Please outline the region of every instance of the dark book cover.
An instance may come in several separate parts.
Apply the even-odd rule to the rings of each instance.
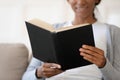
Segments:
[[[74,68],[91,64],[91,63],[85,60],[84,60],[82,56],[80,56],[79,48],[84,44],[95,46],[93,32],[92,26],[91,24],[83,26],[84,27],[78,27],[73,29],[57,32],[51,32],[42,28],[38,27],[37,26],[32,24],[28,22],[26,22],[26,24],[29,36],[34,57],[41,60],[41,61],[48,62],[57,63],[61,65],[63,70]]]

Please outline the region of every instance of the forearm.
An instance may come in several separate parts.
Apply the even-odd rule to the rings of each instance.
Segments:
[[[36,59],[37,58],[32,58],[32,59],[27,69],[22,78],[22,80],[38,80],[36,76],[36,70],[40,65],[41,67],[42,62]],[[39,80],[43,80],[45,79],[41,79]]]

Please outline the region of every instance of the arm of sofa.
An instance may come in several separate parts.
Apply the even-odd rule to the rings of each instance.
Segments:
[[[21,80],[23,74],[26,69],[26,68],[28,64],[28,55],[29,55],[27,47],[23,44],[19,43],[13,43],[15,44],[11,43],[7,44],[8,43],[0,43],[0,80]]]

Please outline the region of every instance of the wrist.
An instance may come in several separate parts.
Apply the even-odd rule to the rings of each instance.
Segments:
[[[43,78],[38,75],[38,69],[36,69],[35,74],[36,78],[38,79]]]

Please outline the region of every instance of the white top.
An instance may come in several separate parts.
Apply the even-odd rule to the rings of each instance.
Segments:
[[[104,68],[100,69],[95,65],[94,64],[90,65],[77,68],[69,70],[66,70],[66,71],[62,73],[47,79],[48,80],[101,80],[102,77],[104,77],[104,80],[119,80],[120,78],[119,73],[120,75],[120,48],[119,50],[120,46],[120,41],[118,36],[120,35],[120,28],[119,28],[115,26],[102,23],[96,22],[93,25],[93,26],[95,41],[96,46],[102,49],[106,52],[107,60],[106,64]],[[37,80],[36,75],[35,77],[35,72],[36,68],[40,66],[43,63],[37,59],[33,57],[24,75],[23,76],[22,80]],[[67,22],[67,23],[58,24],[54,25],[56,28],[56,29],[62,26],[68,26],[73,24],[71,22]],[[106,33],[106,35],[99,37],[95,36],[98,35],[102,34],[103,35],[105,33]],[[101,26],[102,27],[107,29],[99,30],[102,29]],[[38,79],[41,80],[45,80],[43,79]],[[106,47],[107,45],[107,49]]]

